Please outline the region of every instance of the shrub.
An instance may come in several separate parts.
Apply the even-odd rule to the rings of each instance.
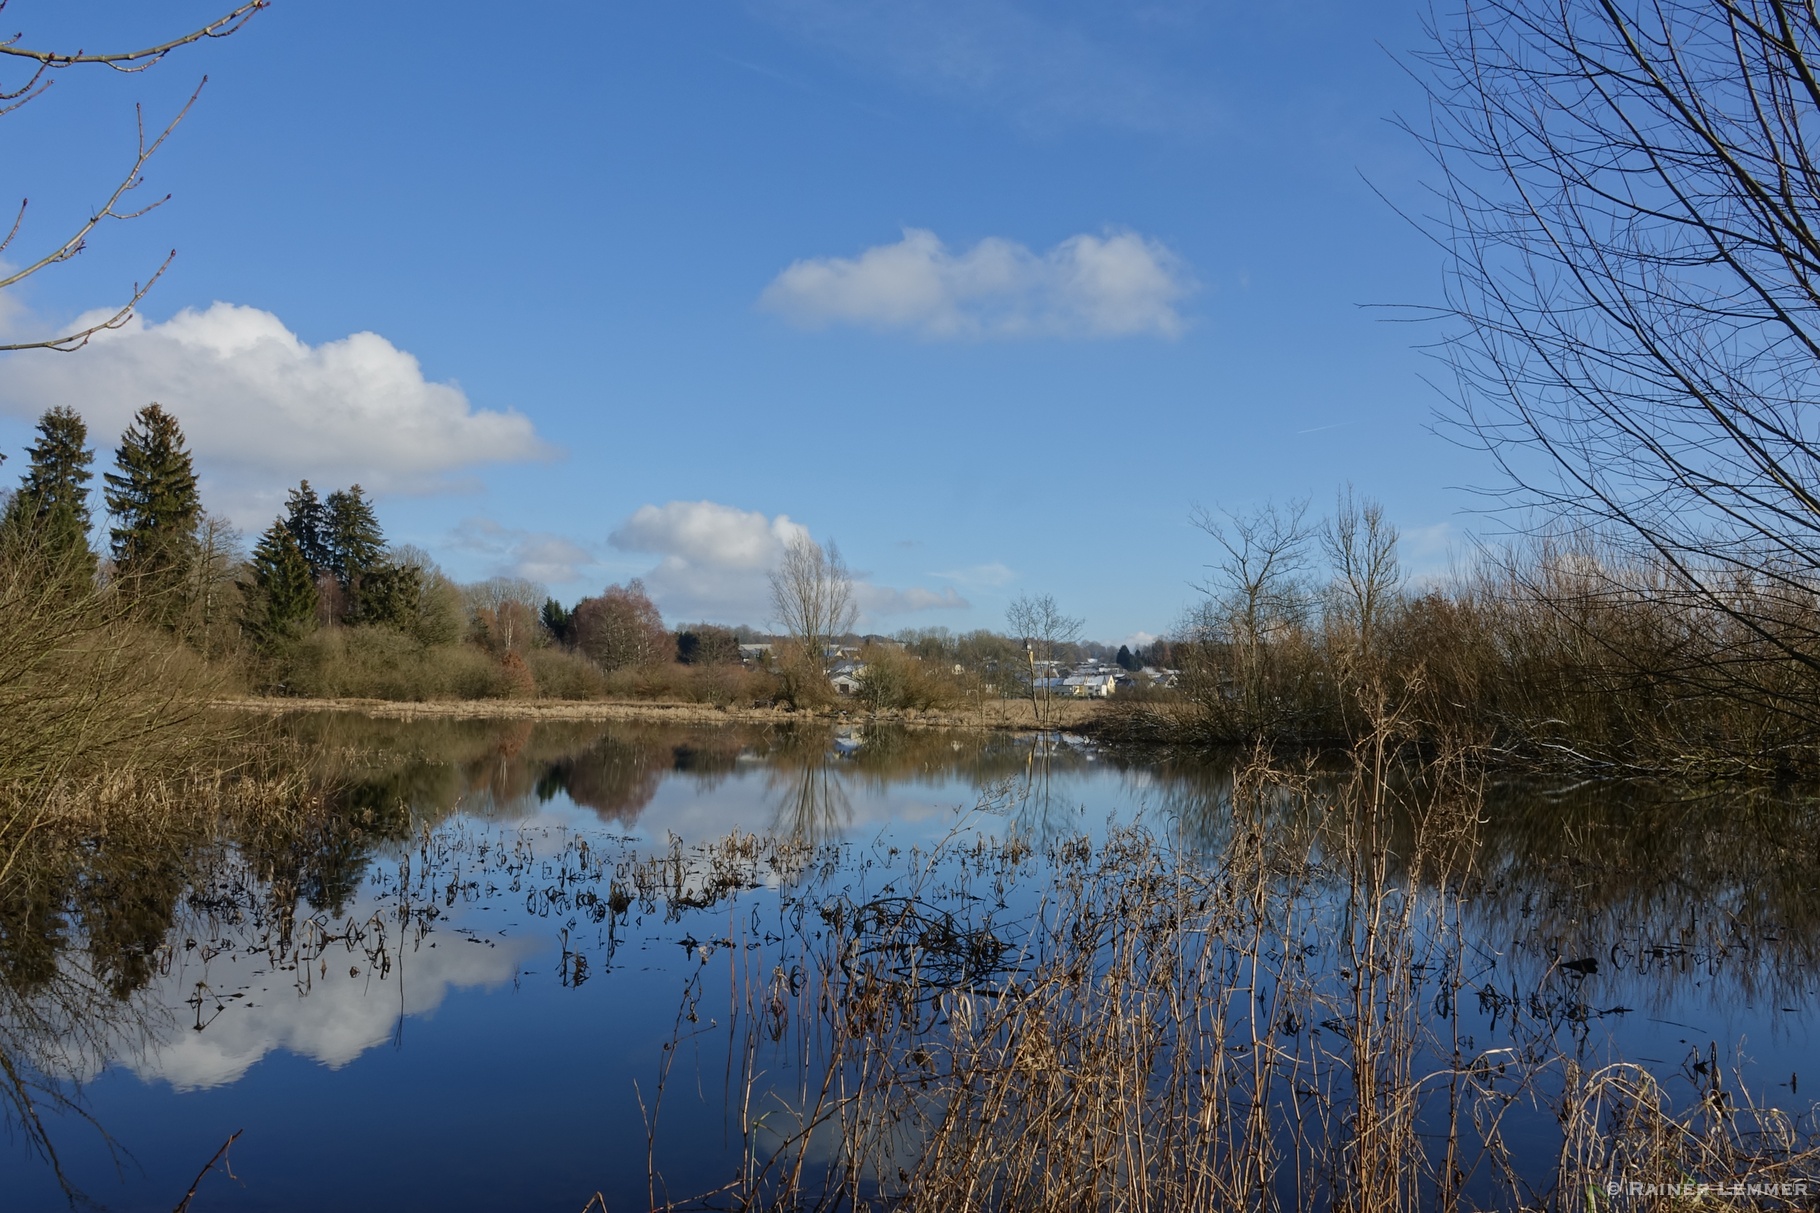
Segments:
[[[468,645],[423,646],[402,632],[383,626],[322,629],[299,643],[279,668],[279,680],[285,692],[314,697],[342,697],[410,701],[445,698],[472,699],[505,697],[513,687],[502,666],[483,651]]]
[[[522,699],[536,697],[538,690],[536,680],[523,656],[515,651],[508,651],[500,663],[501,676],[507,698]]]
[[[541,648],[528,651],[523,657],[535,679],[537,695],[547,699],[586,700],[603,698],[608,692],[607,677],[594,662],[578,653],[558,648]]]
[[[959,680],[940,665],[927,661],[896,647],[877,645],[867,647],[862,656],[865,667],[859,678],[857,696],[864,705],[872,710],[891,709],[931,710],[956,707],[965,702],[966,692]]]

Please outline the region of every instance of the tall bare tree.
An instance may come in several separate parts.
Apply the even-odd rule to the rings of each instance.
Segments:
[[[1335,513],[1321,530],[1321,545],[1333,569],[1337,617],[1342,621],[1359,658],[1367,663],[1372,655],[1375,636],[1402,583],[1397,551],[1398,530],[1385,518],[1382,505],[1374,499],[1360,498],[1350,484],[1339,492]]]
[[[1022,642],[1027,669],[1027,688],[1037,725],[1050,723],[1054,715],[1053,686],[1059,662],[1066,647],[1078,641],[1083,624],[1081,619],[1067,615],[1059,607],[1051,594],[1022,595],[1012,601],[1007,610],[1007,625],[1014,642]]]
[[[1732,692],[1754,697],[1767,661],[1820,670],[1820,414],[1820,46],[1820,9],[1794,0],[1469,0],[1455,25],[1436,31],[1429,119],[1416,128],[1440,168],[1440,214],[1430,227],[1450,256],[1446,312],[1455,319],[1444,348],[1454,370],[1457,433],[1492,456],[1514,490],[1511,500],[1626,548],[1612,575],[1612,593],[1634,592],[1629,579],[1662,577],[1689,627],[1702,629],[1725,657],[1704,663],[1703,677],[1730,677]],[[1782,705],[1820,724],[1820,695],[1776,696]]]
[[[1282,506],[1270,501],[1246,513],[1198,508],[1192,514],[1193,523],[1215,540],[1221,551],[1201,589],[1208,594],[1213,611],[1208,624],[1233,643],[1250,651],[1261,647],[1276,633],[1303,621],[1310,603],[1306,579],[1310,543],[1317,531],[1308,519],[1308,499],[1295,499]]]
[[[14,62],[22,70],[17,77],[0,73],[0,115],[8,114],[46,94],[58,74],[73,68],[104,68],[123,73],[144,72],[181,48],[210,39],[231,36],[271,0],[247,0],[224,15],[199,28],[149,47],[101,52],[31,48],[20,44],[22,34],[0,41],[0,62]],[[24,227],[29,198],[21,202],[8,231],[0,239],[0,256],[17,262],[17,268],[0,268],[0,290],[14,286],[29,277],[81,254],[95,230],[108,220],[131,220],[162,204],[170,195],[139,206],[129,205],[128,196],[142,185],[144,169],[195,103],[206,77],[172,119],[148,138],[143,111],[136,107],[137,150],[129,166],[103,202],[70,227],[64,236],[46,243],[37,254],[6,257]],[[0,352],[36,349],[71,351],[81,348],[97,333],[123,326],[175,256],[174,250],[143,283],[135,284],[127,301],[104,320],[50,337],[0,345]]]
[[[829,650],[854,627],[858,612],[852,575],[833,541],[824,547],[802,532],[787,542],[782,560],[769,577],[774,622],[801,648],[805,658],[819,671],[825,672]]]
[[[1190,680],[1211,703],[1235,696],[1246,728],[1263,727],[1273,643],[1295,633],[1306,621],[1312,601],[1307,581],[1310,547],[1317,530],[1308,518],[1308,501],[1304,497],[1281,505],[1271,501],[1246,512],[1196,508],[1191,521],[1215,540],[1220,552],[1201,587],[1208,598],[1191,618],[1189,628],[1197,656]]]

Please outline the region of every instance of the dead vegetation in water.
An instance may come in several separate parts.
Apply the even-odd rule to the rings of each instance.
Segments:
[[[1820,1156],[1811,1119],[1751,1103],[1743,1084],[1722,1081],[1715,1052],[1697,1099],[1671,1100],[1663,1083],[1633,1063],[1587,1072],[1555,1038],[1574,1010],[1537,1005],[1507,1021],[1507,1042],[1492,1046],[1463,1031],[1457,1009],[1476,995],[1479,972],[1464,930],[1466,888],[1483,800],[1462,764],[1394,770],[1395,737],[1381,729],[1340,787],[1258,760],[1235,779],[1222,847],[1193,853],[1138,826],[1049,844],[952,839],[933,853],[910,853],[881,887],[800,889],[804,926],[772,951],[729,939],[733,1005],[708,1008],[699,979],[689,987],[648,1106],[651,1208],[982,1210],[1681,1209],[1697,1184],[1706,1208],[1795,1204],[1793,1185],[1820,1193]],[[657,1164],[664,1099],[680,1056],[708,1048],[709,1037],[726,1042],[728,1118],[743,1147],[738,1170],[710,1192],[676,1191]]]

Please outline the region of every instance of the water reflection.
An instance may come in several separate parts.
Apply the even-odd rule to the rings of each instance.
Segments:
[[[858,731],[470,722],[413,723],[314,716],[289,725],[314,755],[310,810],[251,817],[187,835],[123,827],[80,848],[44,847],[0,887],[0,1083],[6,1116],[52,1176],[66,1178],[59,1151],[90,1084],[111,1069],[180,1091],[244,1083],[260,1061],[282,1053],[338,1070],[409,1035],[409,1024],[476,992],[514,990],[522,979],[585,985],[574,957],[632,947],[639,906],[619,904],[634,858],[605,860],[574,841],[589,827],[655,854],[742,830],[786,841],[763,878],[788,883],[827,844],[890,835],[914,843],[954,829],[959,811],[985,801],[999,810],[970,819],[984,830],[1050,847],[1136,812],[1191,852],[1217,858],[1266,838],[1315,841],[1341,824],[1345,772],[1307,772],[1316,796],[1282,796],[1241,812],[1243,763],[1105,752],[1071,738],[876,728]],[[1601,1018],[1685,1019],[1697,1008],[1770,1010],[1772,1030],[1799,1037],[1820,956],[1820,888],[1810,877],[1820,848],[1820,810],[1812,800],[1764,790],[1688,796],[1642,785],[1508,786],[1488,790],[1470,847],[1446,872],[1475,949],[1472,992],[1489,1023],[1528,1015],[1535,1033],[1576,1032],[1584,1043]],[[1411,821],[1391,815],[1381,825],[1388,874],[1418,883],[1432,878],[1399,866],[1415,850]],[[696,871],[676,885],[697,900],[717,876]],[[612,980],[632,982],[643,961],[616,964]],[[505,911],[537,918],[532,930],[506,926]]]
[[[765,779],[774,808],[768,833],[812,848],[842,833],[854,822],[853,806],[846,787],[848,771],[841,769],[853,762],[847,755],[859,752],[851,736],[835,738],[832,745],[826,738],[796,735],[789,738],[767,757]]]

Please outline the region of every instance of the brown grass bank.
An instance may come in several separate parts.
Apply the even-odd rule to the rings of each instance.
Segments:
[[[946,729],[1031,731],[1040,728],[1029,700],[989,700],[979,705],[955,709],[866,711],[860,704],[846,700],[824,708],[757,707],[643,699],[599,700],[438,700],[405,702],[375,699],[239,696],[219,698],[213,705],[222,710],[266,714],[283,714],[318,711],[356,713],[379,719],[485,719],[551,721],[639,721],[690,724],[740,723],[766,725],[791,725],[807,721],[884,722],[907,727]],[[1091,730],[1105,713],[1105,703],[1081,699],[1050,704],[1046,709],[1043,729]]]

